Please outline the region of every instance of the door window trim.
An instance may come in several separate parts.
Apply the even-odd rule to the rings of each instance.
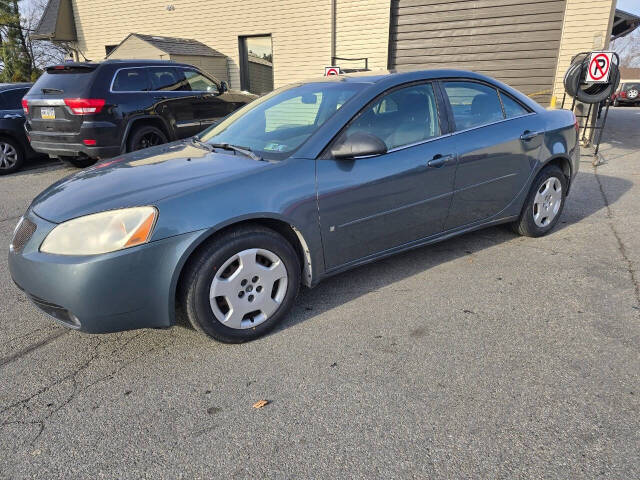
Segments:
[[[438,118],[438,124],[440,128],[440,135],[409,144],[396,147],[387,151],[387,154],[424,144],[432,141],[450,136],[448,116],[442,110],[445,105],[441,105],[442,99],[440,96],[443,93],[439,91],[438,79],[428,79],[416,80],[393,86],[377,95],[363,106],[336,134],[327,144],[322,151],[316,158],[320,160],[336,160],[330,154],[331,148],[340,136],[366,109],[385,96],[395,91],[417,85],[431,84],[436,102],[436,107]]]
[[[449,125],[451,125],[451,135],[454,135],[502,123],[508,121],[526,117],[531,115],[535,115],[536,113],[512,96],[505,92],[500,88],[492,83],[477,79],[462,77],[439,78],[437,82],[441,83],[441,88],[449,118]],[[455,82],[460,82],[477,83],[492,88],[496,90],[504,118],[493,122],[486,123],[465,129],[459,130],[455,130],[455,120],[449,98],[445,91],[444,82]],[[528,113],[514,117],[506,118],[505,110],[502,101],[501,94],[505,95],[523,107]]]

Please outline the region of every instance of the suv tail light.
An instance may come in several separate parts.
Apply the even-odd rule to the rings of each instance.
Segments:
[[[71,98],[65,98],[64,101],[66,105],[70,108],[73,114],[78,115],[83,115],[96,114],[100,112],[105,104],[105,99],[93,99]]]
[[[29,113],[29,109],[28,102],[27,100],[23,98],[21,101],[22,107],[25,114],[27,114]]]
[[[620,93],[619,91],[619,96],[622,98],[626,98],[627,96],[627,92],[625,91],[621,91]]]

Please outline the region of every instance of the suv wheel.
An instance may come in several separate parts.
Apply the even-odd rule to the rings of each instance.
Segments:
[[[549,165],[541,170],[535,179],[524,206],[519,219],[512,224],[514,231],[524,236],[539,237],[547,234],[557,223],[564,207],[567,189],[567,179],[562,170],[554,165]]]
[[[24,155],[21,148],[14,140],[7,138],[0,138],[0,175],[3,175],[15,172],[21,168],[24,161]]]
[[[135,128],[129,136],[127,144],[127,151],[130,152],[139,150],[153,146],[167,143],[168,140],[165,134],[158,128],[150,125],[145,125]]]
[[[217,340],[228,343],[238,343],[255,339],[269,332],[283,319],[290,309],[299,289],[301,268],[297,254],[291,244],[275,231],[258,226],[240,228],[217,238],[202,248],[189,262],[183,273],[180,288],[180,313],[185,314],[195,329]]]
[[[85,157],[78,157],[62,156],[58,158],[65,164],[78,168],[85,168],[90,166],[96,163],[97,159],[93,158]]]

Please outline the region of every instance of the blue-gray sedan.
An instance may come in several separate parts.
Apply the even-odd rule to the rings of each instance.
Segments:
[[[520,235],[539,236],[548,233],[557,223],[578,168],[579,152],[576,119],[570,111],[549,111],[507,85],[481,75],[465,71],[441,70],[391,74],[335,77],[287,86],[260,98],[194,138],[136,152],[99,164],[55,184],[36,197],[16,228],[8,259],[13,279],[41,309],[69,327],[95,333],[146,327],[169,327],[183,314],[197,330],[224,342],[239,342],[253,339],[271,330],[291,308],[301,283],[311,287],[330,275],[402,251],[490,225],[509,222]]]

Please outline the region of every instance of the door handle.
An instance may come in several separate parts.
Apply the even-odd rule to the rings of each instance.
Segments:
[[[526,130],[521,134],[520,139],[523,141],[529,141],[540,135],[541,132],[535,132],[527,130]]]
[[[439,168],[443,166],[448,162],[454,158],[454,155],[448,154],[450,155],[446,155],[436,154],[432,159],[427,162],[427,166],[434,168]]]

